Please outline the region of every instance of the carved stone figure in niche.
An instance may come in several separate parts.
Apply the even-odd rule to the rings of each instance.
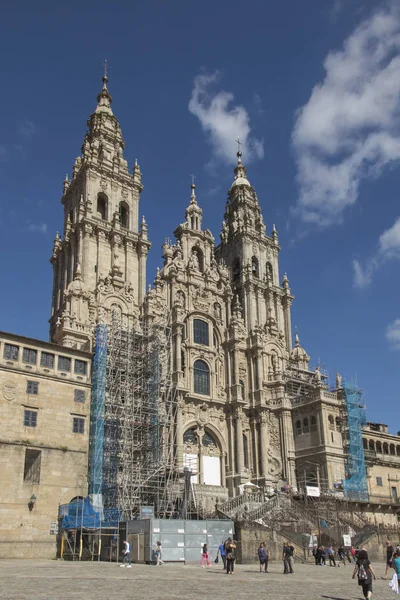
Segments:
[[[191,255],[192,267],[193,268],[197,270],[199,269],[199,259],[196,251],[192,251]]]
[[[228,227],[225,221],[225,219],[222,223],[222,230],[220,236],[222,242],[226,242],[228,238]]]
[[[276,374],[278,370],[278,362],[277,355],[274,353],[272,353],[271,356],[271,362],[273,373]]]
[[[221,319],[222,314],[221,311],[221,305],[218,303],[214,303],[214,317],[217,319]]]
[[[175,305],[184,309],[185,307],[185,295],[183,291],[179,290],[178,290],[176,294]]]

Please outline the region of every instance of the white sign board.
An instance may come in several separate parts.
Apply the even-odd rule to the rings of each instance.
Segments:
[[[320,497],[320,491],[319,487],[307,486],[306,487],[306,492],[307,496],[314,497]]]
[[[58,533],[58,523],[50,523],[50,535],[57,535]]]
[[[351,536],[349,535],[344,534],[343,537],[343,545],[346,547],[351,547]]]

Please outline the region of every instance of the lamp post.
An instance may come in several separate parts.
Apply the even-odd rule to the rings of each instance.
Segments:
[[[35,505],[36,500],[36,496],[33,494],[31,497],[29,502],[28,503],[28,508],[31,513]]]

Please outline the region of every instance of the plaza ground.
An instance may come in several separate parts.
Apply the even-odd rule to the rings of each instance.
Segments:
[[[223,598],[248,599],[269,597],[274,600],[354,600],[362,597],[356,581],[351,579],[352,565],[336,568],[297,564],[294,575],[282,575],[282,564],[272,563],[268,574],[258,574],[258,565],[236,565],[234,577],[226,576],[219,564],[203,569],[195,565],[176,565],[170,564],[160,567],[145,565],[133,565],[131,569],[120,568],[118,564],[27,560],[2,560],[0,564],[0,600],[130,600],[166,600],[176,598],[203,600]],[[379,578],[384,572],[384,563],[374,563],[374,567],[378,578],[374,585],[374,599],[384,600],[397,597],[389,590],[388,583]]]

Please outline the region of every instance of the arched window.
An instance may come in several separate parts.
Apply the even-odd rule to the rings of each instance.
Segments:
[[[380,441],[377,441],[376,444],[376,452],[378,453],[382,453],[382,445]]]
[[[127,203],[123,201],[121,201],[119,205],[119,215],[120,225],[122,228],[129,229],[129,207]]]
[[[209,346],[209,326],[207,322],[203,320],[199,319],[194,319],[193,324],[194,343]]]
[[[389,451],[388,444],[389,443],[385,442],[383,444],[383,454],[389,454]]]
[[[375,452],[375,444],[374,440],[369,440],[369,442],[368,447],[369,445],[369,450],[370,450],[374,452]]]
[[[272,264],[269,262],[267,262],[266,265],[266,274],[267,280],[273,283],[273,271]]]
[[[340,417],[336,417],[335,421],[336,425],[336,429],[337,431],[341,431],[341,421]]]
[[[364,449],[368,449],[368,442],[366,438],[363,438],[363,447]]]
[[[245,399],[245,385],[243,380],[239,380],[239,382],[241,393],[241,399]]]
[[[317,421],[315,415],[311,416],[311,431],[316,431],[317,429]]]
[[[191,257],[194,263],[194,266],[200,270],[202,273],[204,270],[204,261],[203,254],[201,250],[201,249],[196,246],[195,245],[192,249],[191,253]]]
[[[232,265],[232,278],[234,282],[238,282],[240,280],[241,270],[241,265],[239,257],[236,257],[233,262]]]
[[[396,450],[397,456],[400,456],[400,446],[398,446],[400,445],[396,446]]]
[[[254,277],[259,278],[259,265],[258,260],[254,255],[251,260],[251,264],[252,274]]]
[[[199,394],[206,395],[210,395],[210,375],[209,368],[206,362],[202,360],[196,360],[194,364],[194,392]]]
[[[334,430],[334,419],[333,415],[330,414],[328,417],[329,429]]]
[[[309,431],[309,422],[308,418],[304,418],[303,421],[303,433],[308,433]]]
[[[107,196],[103,193],[99,193],[97,197],[97,212],[99,217],[103,220],[108,220],[108,200]]]
[[[186,444],[197,445],[198,441],[198,439],[194,428],[192,428],[185,431],[183,437],[183,442]]]
[[[295,424],[295,435],[300,435],[302,432],[301,421],[299,420],[297,420]]]
[[[249,459],[248,442],[247,437],[244,433],[243,435],[243,442],[244,460],[244,464],[245,468],[249,468]]]
[[[391,444],[390,447],[390,453],[391,455],[395,455],[396,453],[394,444]]]

